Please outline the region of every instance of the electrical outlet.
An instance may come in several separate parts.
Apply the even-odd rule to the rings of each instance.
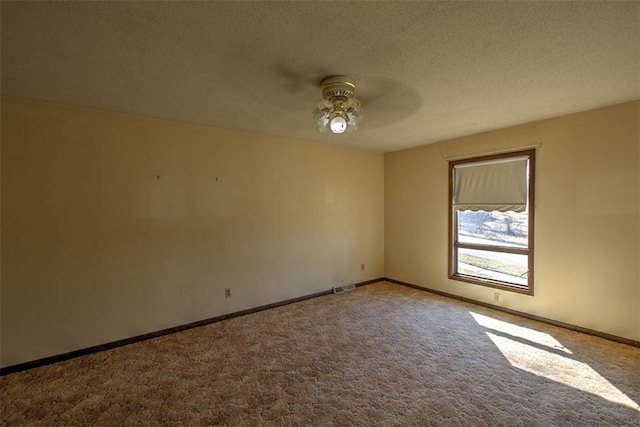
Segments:
[[[361,271],[364,271],[365,269],[365,265],[363,262],[361,265]]]
[[[225,291],[225,298],[230,298],[231,296],[231,290],[230,288],[226,288]]]
[[[501,297],[500,293],[494,293],[494,302],[501,302]]]

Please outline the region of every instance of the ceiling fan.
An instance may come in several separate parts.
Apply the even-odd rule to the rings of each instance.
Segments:
[[[326,78],[321,81],[320,86],[323,100],[318,103],[313,111],[313,115],[317,126],[320,132],[324,133],[328,131],[338,134],[355,131],[363,117],[362,108],[362,104],[355,96],[356,84],[355,80],[346,76],[339,75]]]
[[[416,89],[395,76],[390,77],[364,74],[348,75],[330,73],[334,67],[320,66],[298,70],[283,66],[278,66],[273,68],[279,94],[289,94],[288,98],[278,96],[273,99],[283,100],[283,108],[296,108],[292,106],[311,101],[308,106],[312,111],[313,122],[302,125],[304,129],[308,129],[315,124],[316,128],[325,135],[345,134],[353,131],[366,132],[400,123],[417,112],[422,104],[422,97]],[[321,96],[321,101],[313,101],[314,93],[316,97],[319,89]],[[331,128],[332,119],[334,124],[336,132]],[[363,110],[366,115],[363,123]],[[304,113],[300,112],[301,120]]]

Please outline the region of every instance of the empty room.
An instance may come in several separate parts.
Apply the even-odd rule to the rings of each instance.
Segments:
[[[1,148],[0,425],[175,425],[454,426],[639,425],[640,420],[640,2],[431,2],[377,1],[46,2],[1,1]]]

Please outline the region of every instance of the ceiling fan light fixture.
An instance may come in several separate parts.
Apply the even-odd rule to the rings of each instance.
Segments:
[[[332,132],[335,133],[344,133],[346,130],[348,125],[347,120],[346,120],[341,116],[335,116],[330,122],[330,127]]]
[[[315,120],[320,132],[327,132],[328,129],[333,133],[338,133],[351,132],[357,129],[362,116],[362,103],[355,98],[355,80],[345,76],[333,76],[325,79],[320,84],[323,100],[319,102],[313,112]]]

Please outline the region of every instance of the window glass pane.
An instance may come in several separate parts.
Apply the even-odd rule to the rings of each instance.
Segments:
[[[487,245],[494,245],[527,248],[528,242],[528,212],[516,213],[517,212],[458,211],[458,241],[462,243],[473,243]]]
[[[517,284],[527,287],[528,271],[528,256],[525,255],[460,248],[458,251],[458,262],[456,267],[457,273]]]

